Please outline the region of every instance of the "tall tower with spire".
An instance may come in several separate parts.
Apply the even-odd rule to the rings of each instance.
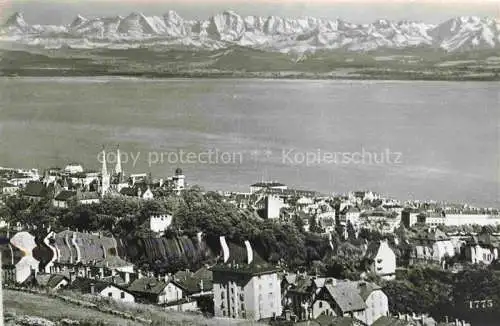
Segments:
[[[110,175],[107,170],[106,159],[106,153],[104,148],[103,147],[102,154],[102,160],[101,177],[102,179],[101,194],[102,198],[109,190],[110,186]]]
[[[118,145],[117,152],[117,154],[115,170],[115,174],[118,175],[122,174],[123,173],[121,163],[120,150]]]

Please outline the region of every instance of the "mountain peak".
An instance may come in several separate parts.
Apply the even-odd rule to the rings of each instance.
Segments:
[[[164,14],[164,18],[169,21],[173,22],[177,22],[182,21],[182,17],[175,11],[173,10],[169,10],[168,12]]]
[[[74,18],[74,19],[70,25],[70,28],[74,28],[79,26],[88,21],[89,20],[79,14]]]
[[[25,28],[29,25],[25,22],[23,13],[21,12],[16,12],[8,18],[4,25],[4,26],[9,27]]]
[[[482,18],[475,16],[464,16],[451,19],[438,25],[434,25],[413,21],[396,21],[381,19],[365,24],[355,24],[339,19],[331,20],[308,17],[295,18],[275,16],[241,16],[233,10],[226,10],[203,20],[184,20],[174,10],[170,10],[162,16],[146,16],[140,12],[133,12],[126,17],[99,17],[88,19],[78,14],[69,26],[31,26],[25,22],[21,12],[14,13],[0,30],[0,34],[22,36],[15,39],[30,45],[35,37],[42,44],[50,44],[55,40],[63,44],[67,42],[66,33],[70,30],[83,41],[89,38],[93,39],[92,47],[107,47],[112,43],[127,40],[140,42],[150,39],[155,45],[157,40],[163,44],[187,44],[213,49],[235,45],[285,53],[305,53],[320,50],[336,50],[359,51],[374,50],[381,47],[400,49],[424,46],[452,51],[494,48],[500,48],[500,27],[498,20],[491,18]]]

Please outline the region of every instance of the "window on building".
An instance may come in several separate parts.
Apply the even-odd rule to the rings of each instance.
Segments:
[[[122,300],[123,299],[125,298],[125,293],[123,292],[122,291],[120,295]]]
[[[323,306],[321,300],[319,303],[319,308],[323,308],[321,307]]]
[[[244,311],[245,310],[245,306],[242,302],[241,307],[241,311]]]
[[[108,296],[108,297],[112,297],[113,296],[111,291],[110,293],[109,291]]]
[[[226,316],[226,311],[225,310],[222,312],[224,317]]]

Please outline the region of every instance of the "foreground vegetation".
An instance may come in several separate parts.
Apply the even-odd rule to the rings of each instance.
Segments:
[[[479,266],[474,266],[457,273],[450,272],[428,267],[414,267],[410,269],[397,280],[388,282],[381,282],[384,287],[384,292],[388,295],[391,312],[410,313],[428,313],[437,320],[442,320],[447,316],[452,319],[456,318],[471,321],[473,325],[490,326],[498,325],[498,321],[500,317],[500,273],[491,267]],[[492,306],[470,307],[470,301],[484,301],[491,300]]]

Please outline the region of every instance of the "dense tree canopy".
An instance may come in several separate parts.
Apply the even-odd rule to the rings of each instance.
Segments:
[[[53,230],[58,231],[68,228],[81,231],[107,231],[120,238],[146,238],[150,236],[147,225],[148,219],[153,215],[172,214],[174,218],[172,227],[166,235],[171,237],[184,235],[193,238],[201,231],[210,247],[217,247],[219,237],[224,236],[230,241],[241,243],[246,240],[250,240],[254,248],[262,257],[272,263],[280,263],[293,268],[304,265],[309,265],[315,260],[321,260],[329,249],[327,238],[310,233],[306,233],[300,223],[281,223],[277,221],[260,219],[252,210],[242,210],[224,200],[220,194],[213,192],[204,193],[200,187],[193,187],[185,190],[180,197],[173,193],[154,200],[141,200],[137,198],[119,197],[105,197],[98,204],[80,205],[73,203],[67,208],[54,208],[49,200],[32,203],[20,196],[8,197],[1,213],[7,220],[15,223],[19,222],[24,226],[33,225],[37,228],[45,228],[50,225]]]
[[[473,321],[482,325],[496,325],[487,323],[491,320],[500,320],[500,275],[491,270],[483,268],[467,269],[457,274],[429,268],[416,267],[408,271],[406,280],[385,281],[384,290],[389,299],[390,310],[395,313],[430,313],[435,319],[442,320],[445,316]],[[492,300],[494,306],[470,310],[469,303],[475,300]]]

